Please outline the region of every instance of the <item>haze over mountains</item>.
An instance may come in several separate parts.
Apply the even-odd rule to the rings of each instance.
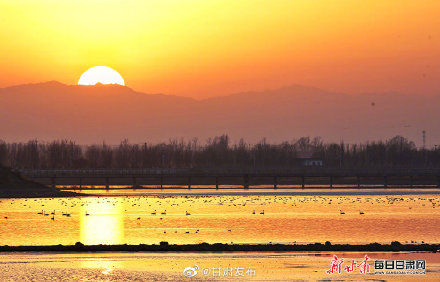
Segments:
[[[196,137],[203,143],[207,138],[225,133],[229,134],[234,142],[242,138],[249,142],[257,142],[264,137],[271,142],[290,140],[304,136],[320,136],[327,141],[362,142],[389,138],[398,134],[406,137],[421,145],[422,129],[427,131],[427,145],[440,144],[440,96],[405,95],[397,93],[353,95],[327,92],[316,88],[295,85],[274,90],[241,93],[201,100],[170,95],[139,93],[128,87],[113,85],[79,86],[75,85],[66,85],[56,82],[22,85],[0,89],[0,139],[10,142],[15,141],[25,141],[36,138],[40,140],[71,139],[83,144],[106,142],[110,144],[117,144],[125,138],[134,143],[167,141],[171,138],[183,138],[188,139]]]

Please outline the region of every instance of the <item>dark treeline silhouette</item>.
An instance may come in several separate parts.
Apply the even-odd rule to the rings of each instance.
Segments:
[[[153,144],[149,143],[139,144],[130,144],[126,139],[117,146],[110,146],[105,144],[81,146],[72,141],[66,140],[41,143],[36,140],[32,140],[25,143],[6,143],[0,140],[0,163],[15,169],[53,169],[120,168],[291,168],[304,166],[304,158],[311,158],[323,160],[323,166],[333,168],[436,168],[440,167],[440,149],[421,149],[416,147],[414,143],[401,136],[397,136],[385,141],[370,142],[361,144],[324,143],[320,137],[311,138],[303,137],[293,141],[276,144],[268,144],[265,139],[256,144],[248,144],[242,139],[236,144],[232,144],[227,134],[209,139],[206,143],[202,144],[196,139],[188,141],[180,140],[171,140],[167,143]]]

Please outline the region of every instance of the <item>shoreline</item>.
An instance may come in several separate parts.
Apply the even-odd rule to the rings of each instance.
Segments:
[[[208,244],[209,243],[179,245],[162,242],[158,245],[154,244],[150,245],[143,244],[135,245],[85,245],[79,242],[74,245],[57,245],[35,246],[7,246],[9,245],[0,246],[0,252],[160,252],[186,252],[199,253],[210,252],[214,253],[229,252],[428,252],[435,253],[440,252],[440,244],[402,244],[399,242],[395,241],[390,244],[385,244],[373,243],[360,245],[340,244],[331,244],[329,241],[324,244],[320,243],[302,244],[224,244],[220,243]]]
[[[47,189],[48,190],[22,190],[18,191],[8,190],[0,190],[0,199],[15,199],[38,198],[62,198],[81,197],[88,196],[87,194],[68,191],[61,191],[63,190],[55,191],[51,190]]]
[[[397,189],[399,190],[388,189],[378,190],[380,189],[356,190],[357,191],[341,189],[342,190],[334,189],[331,191],[315,191],[305,189],[306,191],[302,190],[290,191],[248,191],[250,190],[242,191],[193,191],[197,189],[192,189],[194,190],[185,192],[179,191],[151,191],[139,192],[133,191],[133,193],[89,193],[91,194],[85,193],[81,196],[90,197],[88,196],[97,197],[115,197],[138,196],[273,196],[346,196],[369,195],[388,196],[397,195],[395,196],[412,195],[440,195],[440,189],[424,190],[414,190],[416,191]]]
[[[31,193],[24,195],[21,193],[6,193],[2,191],[0,193],[0,199],[15,199],[38,198],[60,198],[105,197],[132,197],[155,196],[165,196],[169,197],[174,196],[360,196],[364,195],[369,196],[383,196],[428,195],[440,195],[440,189],[420,190],[413,191],[407,190],[400,190],[386,189],[380,190],[376,189],[360,190],[355,191],[334,189],[331,191],[276,191],[222,191],[194,191],[195,189],[192,191],[185,192],[179,191],[175,192],[169,191],[151,191],[127,193],[122,192],[120,193],[105,192],[101,193],[81,193],[72,191],[65,191],[61,190],[57,193],[48,192],[44,193]]]

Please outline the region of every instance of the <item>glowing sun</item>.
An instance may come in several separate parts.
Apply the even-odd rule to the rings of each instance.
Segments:
[[[124,79],[122,77],[118,72],[109,67],[105,66],[96,66],[89,69],[82,74],[78,82],[78,85],[94,85],[98,83],[105,84],[114,84],[125,85]]]

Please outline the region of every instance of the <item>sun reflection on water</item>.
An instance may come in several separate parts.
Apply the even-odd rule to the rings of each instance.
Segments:
[[[119,202],[111,202],[102,200],[104,201],[95,201],[88,203],[87,207],[83,206],[81,210],[80,230],[81,242],[86,245],[107,244],[122,244],[124,240],[123,204]]]

